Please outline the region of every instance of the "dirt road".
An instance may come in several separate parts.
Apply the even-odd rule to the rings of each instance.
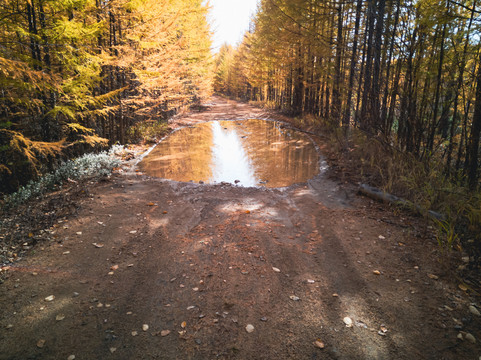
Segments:
[[[59,220],[49,231],[52,241],[37,244],[24,259],[11,265],[5,281],[0,287],[0,359],[69,359],[131,359],[477,359],[481,354],[480,346],[466,339],[467,332],[481,340],[480,319],[468,310],[472,300],[452,279],[448,270],[439,264],[436,243],[421,219],[393,211],[382,205],[356,195],[353,186],[341,186],[324,174],[308,182],[283,189],[246,188],[227,185],[205,185],[165,181],[126,171],[91,187],[89,196],[80,199],[78,215]],[[272,116],[261,110],[215,97],[208,110],[174,119],[177,125],[215,118],[220,119]],[[459,332],[466,340],[457,339]]]

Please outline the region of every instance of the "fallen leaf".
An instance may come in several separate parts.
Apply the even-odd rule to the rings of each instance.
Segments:
[[[56,321],[61,321],[65,319],[65,315],[61,314],[60,314],[56,316]]]
[[[112,265],[110,269],[113,271],[117,270],[119,267],[119,265],[113,265],[113,267]]]
[[[246,210],[245,212],[246,214],[250,214],[252,212],[250,210]]]
[[[152,202],[150,202],[146,205],[149,206],[153,206],[156,205]]]
[[[118,349],[114,347],[110,347],[110,349],[109,349],[111,353],[113,353]]]
[[[34,234],[30,232],[28,235],[29,239],[30,238],[34,236]]]
[[[184,328],[185,328],[187,323],[185,322],[187,321],[183,321],[181,324],[181,327]]]
[[[463,291],[468,291],[468,287],[464,284],[460,284],[458,285],[459,289],[461,289]]]
[[[167,211],[163,211],[163,214],[167,214],[168,212]]]
[[[92,243],[92,245],[93,245],[97,248],[103,248],[104,245],[102,244]]]
[[[315,346],[320,349],[324,349],[325,345],[321,340],[317,339],[317,340],[313,342],[314,346]]]

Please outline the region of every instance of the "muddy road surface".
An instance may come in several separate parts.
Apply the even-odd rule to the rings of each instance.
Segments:
[[[339,185],[327,172],[304,183],[282,189],[246,188],[228,184],[211,185],[175,182],[152,178],[136,172],[126,164],[124,171],[91,187],[87,195],[79,198],[77,215],[59,219],[48,231],[51,241],[40,242],[20,260],[3,269],[4,281],[0,286],[0,359],[440,359],[477,359],[481,354],[479,342],[473,343],[470,335],[481,341],[480,318],[468,309],[474,299],[460,288],[448,269],[438,261],[438,249],[428,224],[422,219],[392,209],[357,195],[353,185]],[[265,118],[273,115],[247,105],[214,98],[205,110],[175,118],[175,126],[213,119]]]

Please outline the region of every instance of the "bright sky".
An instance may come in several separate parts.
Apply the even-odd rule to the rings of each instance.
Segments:
[[[258,0],[210,0],[211,9],[210,12],[210,19],[211,27],[214,32],[213,41],[213,49],[215,53],[224,42],[235,46],[241,40],[243,35],[248,28],[251,16],[255,15]]]

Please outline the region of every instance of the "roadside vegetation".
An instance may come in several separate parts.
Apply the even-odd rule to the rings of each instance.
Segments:
[[[210,81],[211,77],[210,30],[206,19],[207,9],[201,0],[163,1],[146,1],[117,0],[105,2],[90,0],[36,0],[23,2],[3,1],[0,10],[0,194],[7,194],[53,170],[68,159],[80,156],[87,152],[99,152],[116,143],[124,144],[138,139],[139,122],[160,123],[184,106],[198,102],[210,94]]]

